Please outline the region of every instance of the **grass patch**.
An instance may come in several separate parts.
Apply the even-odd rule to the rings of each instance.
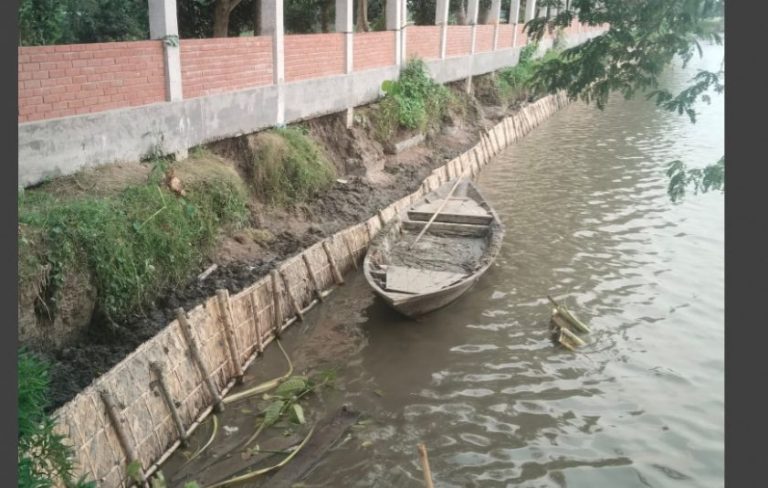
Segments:
[[[559,58],[563,47],[563,42],[559,36],[553,45],[542,57],[534,58],[539,47],[538,43],[532,43],[525,46],[521,51],[518,63],[514,66],[500,70],[495,78],[498,96],[510,103],[524,101],[545,94],[546,90],[534,83],[534,74],[539,67],[548,61]]]
[[[301,128],[291,127],[270,130],[256,135],[252,140],[250,166],[248,170],[251,188],[262,200],[275,205],[283,205],[305,201],[320,192],[326,190],[332,185],[336,175],[335,168],[318,145]]]
[[[97,291],[97,310],[112,320],[119,320],[139,311],[157,295],[158,290],[183,284],[200,265],[205,254],[211,247],[219,230],[228,226],[235,226],[246,220],[246,190],[232,178],[212,173],[206,178],[185,182],[186,195],[182,197],[170,191],[162,182],[169,163],[159,162],[143,184],[131,185],[112,195],[83,195],[65,196],[53,194],[42,188],[21,193],[18,200],[20,285],[29,284],[38,288],[38,307],[51,317],[56,315],[56,305],[65,275],[75,268],[86,268]],[[178,165],[179,173],[184,173],[184,165]]]
[[[424,61],[417,59],[411,59],[402,71],[397,81],[386,80],[381,86],[386,95],[379,105],[379,109],[374,116],[375,132],[378,139],[385,142],[395,134],[399,128],[416,130],[423,132],[432,127],[439,125],[442,119],[456,102],[448,89],[430,78]]]
[[[70,446],[65,443],[64,437],[54,432],[55,420],[46,413],[49,384],[48,365],[37,357],[21,349],[17,355],[18,377],[17,413],[19,434],[18,441],[18,487],[23,488],[51,488],[61,481],[67,488],[95,488],[95,483],[82,480],[73,480],[74,465],[71,459],[72,454]]]

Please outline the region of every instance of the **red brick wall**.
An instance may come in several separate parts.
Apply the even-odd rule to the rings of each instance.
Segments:
[[[471,26],[463,26],[452,25],[448,26],[447,37],[446,56],[448,57],[464,55],[468,55],[470,52],[471,36]]]
[[[391,66],[395,64],[395,33],[392,31],[382,31],[380,32],[365,32],[355,33],[353,37],[353,71],[359,71],[378,67]]]
[[[475,52],[487,52],[493,50],[494,30],[494,25],[477,25],[476,39],[475,48],[476,46]]]
[[[240,90],[252,87],[271,84],[273,79],[272,62],[272,36],[259,36],[210,39],[186,39],[180,41],[183,94],[183,98],[191,98],[225,92]]]
[[[517,36],[515,45],[518,47],[526,45],[528,41],[527,36],[524,31],[525,26],[522,23],[517,25]]]
[[[18,70],[18,112],[19,122],[27,122],[165,101],[165,79],[162,41],[139,41],[85,44],[19,47]]]
[[[513,36],[514,30],[514,26],[510,24],[499,24],[498,43],[497,49],[506,49],[512,47]]]
[[[344,73],[344,33],[326,33],[319,34],[285,35],[284,42],[285,76],[287,81],[293,81],[320,77]]]
[[[406,52],[407,58],[415,57],[419,57],[426,60],[431,59],[439,59],[440,55],[440,48],[441,26],[408,26],[406,32]]]

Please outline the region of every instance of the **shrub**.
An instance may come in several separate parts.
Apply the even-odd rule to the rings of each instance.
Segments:
[[[39,279],[39,269],[48,269],[38,298],[49,315],[55,316],[58,293],[66,274],[76,267],[86,268],[97,291],[97,309],[112,320],[120,319],[140,310],[163,288],[180,285],[201,265],[204,254],[212,245],[220,228],[241,223],[247,215],[245,193],[243,188],[226,179],[212,178],[195,182],[185,189],[186,196],[177,196],[157,180],[164,172],[158,170],[152,181],[139,185],[131,185],[114,195],[65,197],[53,195],[42,189],[22,193],[19,198],[20,246],[20,279],[22,283]]]
[[[315,142],[299,128],[282,128],[268,131],[257,135],[255,139],[256,144],[253,149],[250,169],[251,185],[254,192],[269,203],[280,205],[304,201],[321,191],[325,190],[331,186],[335,177],[335,168]]]
[[[406,65],[397,81],[386,80],[382,85],[385,96],[375,117],[377,135],[381,140],[385,140],[392,136],[399,127],[415,130],[424,131],[439,124],[443,117],[454,102],[452,94],[446,87],[432,80],[429,75],[424,61],[413,57]]]
[[[44,412],[48,405],[47,398],[49,385],[48,366],[38,358],[23,350],[19,350],[17,358],[18,372],[18,409],[17,413],[18,423],[18,487],[23,488],[50,488],[56,485],[57,481],[62,482],[68,487],[95,488],[95,483],[82,480],[73,481],[74,466],[71,457],[71,448],[64,441],[64,437],[54,432],[55,420]]]

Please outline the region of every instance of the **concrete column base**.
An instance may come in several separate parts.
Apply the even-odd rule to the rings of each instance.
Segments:
[[[354,109],[355,108],[351,107],[346,109],[345,118],[346,116],[345,124],[348,129],[352,128],[354,124]]]

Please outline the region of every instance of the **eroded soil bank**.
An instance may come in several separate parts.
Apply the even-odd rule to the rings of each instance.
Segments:
[[[33,342],[25,345],[46,357],[52,364],[51,410],[63,404],[173,320],[174,310],[179,307],[189,310],[221,289],[236,293],[270,271],[275,264],[330,234],[369,217],[393,201],[414,191],[431,170],[456,156],[477,142],[480,132],[521,107],[500,105],[494,96],[484,91],[484,84],[482,78],[474,84],[474,95],[461,94],[463,83],[450,88],[461,97],[463,108],[444,119],[441,127],[428,133],[424,142],[396,154],[387,154],[375,135],[371,116],[377,105],[356,108],[353,128],[345,128],[343,114],[335,114],[307,121],[299,125],[319,144],[335,167],[338,178],[330,189],[301,204],[276,206],[252,197],[248,202],[248,223],[239,229],[219,235],[213,250],[199,269],[200,274],[215,263],[216,269],[201,281],[195,273],[184,286],[169,290],[159,290],[151,306],[143,308],[143,313],[125,321],[107,323],[95,314],[85,315],[90,321],[74,339],[60,343]],[[244,136],[207,145],[193,156],[219,162],[241,171],[248,157],[247,147],[252,136]],[[96,173],[94,186],[109,192],[110,168]],[[145,179],[149,170],[136,163],[127,170]],[[86,302],[81,308],[87,309],[88,294],[81,290],[78,296]],[[403,140],[416,134],[402,131],[396,139]]]

